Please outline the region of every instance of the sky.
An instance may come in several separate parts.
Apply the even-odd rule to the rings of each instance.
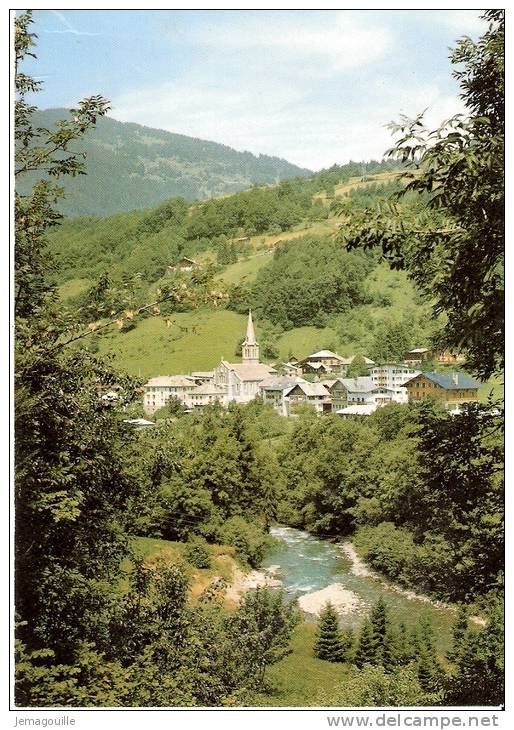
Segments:
[[[87,95],[101,94],[110,100],[112,118],[222,143],[237,149],[281,157],[313,170],[353,160],[381,159],[393,140],[386,124],[404,114],[413,116],[426,109],[426,122],[433,127],[455,113],[464,111],[448,56],[457,39],[466,34],[475,39],[486,29],[478,10],[286,10],[193,10],[175,11],[153,10],[39,10],[34,13],[38,60],[25,63],[24,70],[43,82],[43,90],[33,99],[40,108],[71,107]]]

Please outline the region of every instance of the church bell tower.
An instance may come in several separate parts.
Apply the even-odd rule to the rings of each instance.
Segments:
[[[248,364],[259,363],[259,346],[255,339],[255,335],[251,311],[250,309],[248,317],[246,336],[242,346],[242,362]]]

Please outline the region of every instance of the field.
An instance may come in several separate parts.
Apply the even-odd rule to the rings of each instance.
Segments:
[[[192,312],[170,314],[172,326],[168,328],[164,319],[160,317],[148,318],[138,323],[135,329],[122,334],[116,330],[99,339],[99,353],[111,355],[112,362],[129,374],[147,379],[154,376],[188,373],[194,370],[211,370],[223,358],[233,361],[240,361],[234,354],[239,339],[244,335],[246,327],[246,317],[226,310],[215,311],[203,309]]]

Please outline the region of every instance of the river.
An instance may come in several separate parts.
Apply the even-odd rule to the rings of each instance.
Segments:
[[[277,540],[276,546],[271,551],[263,565],[264,569],[272,568],[274,577],[278,578],[289,595],[299,598],[334,584],[340,584],[346,591],[350,591],[357,598],[355,608],[348,613],[341,615],[340,625],[357,628],[374,603],[381,597],[385,600],[395,623],[404,622],[406,626],[411,628],[416,625],[422,615],[428,616],[433,626],[438,646],[441,650],[447,649],[450,639],[450,631],[456,615],[451,608],[435,604],[420,597],[413,597],[381,578],[359,574],[350,558],[346,556],[341,545],[319,538],[297,529],[279,526],[271,528],[271,533]],[[316,620],[314,616],[305,613],[306,621]]]

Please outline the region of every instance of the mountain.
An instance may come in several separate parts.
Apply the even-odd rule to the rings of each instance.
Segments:
[[[101,216],[153,206],[172,197],[182,197],[187,200],[204,199],[249,188],[254,184],[272,184],[291,177],[311,175],[311,171],[296,166],[280,158],[237,151],[225,145],[155,129],[132,123],[123,123],[109,117],[99,118],[96,128],[88,133],[83,141],[73,146],[74,150],[86,153],[88,174],[64,182],[66,197],[60,204],[61,211],[69,216]],[[59,120],[68,117],[66,109],[49,109],[36,112],[34,120],[35,125],[46,128],[51,127]],[[34,180],[27,176],[19,185],[19,191],[23,193],[29,190]]]

